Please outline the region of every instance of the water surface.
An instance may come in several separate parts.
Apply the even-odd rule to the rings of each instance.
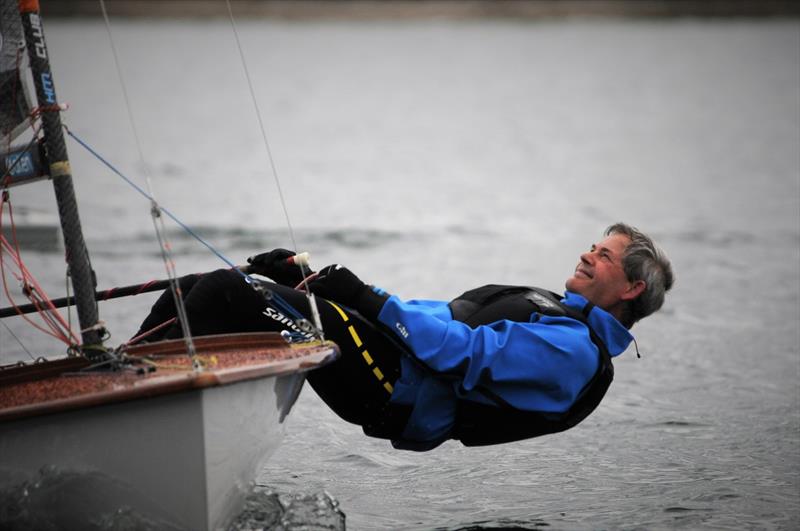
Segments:
[[[243,45],[266,126],[298,248],[312,251],[315,267],[342,261],[365,279],[405,298],[450,298],[481,283],[522,283],[560,289],[579,256],[612,221],[624,220],[652,233],[672,257],[678,280],[662,312],[634,327],[642,359],[631,350],[618,359],[616,380],[600,409],[575,430],[535,440],[475,450],[451,442],[428,454],[399,452],[338,419],[306,388],[291,417],[287,441],[258,478],[285,496],[332,494],[353,529],[455,529],[469,526],[571,529],[620,528],[796,528],[800,523],[800,154],[800,24],[796,21],[685,21],[319,23],[239,22]],[[102,23],[93,20],[46,23],[58,94],[71,104],[64,123],[140,183],[147,165],[158,198],[238,263],[252,253],[277,246],[292,247],[228,24],[223,21],[114,21],[114,32],[146,164],[139,162]],[[101,287],[163,277],[146,203],[72,142],[70,148],[83,220]],[[123,303],[101,305],[101,313],[119,342],[134,332],[154,297],[140,296]],[[27,262],[55,297],[63,294],[64,273],[59,253],[31,252]],[[202,271],[222,265],[200,247],[178,234],[173,236],[180,272]],[[48,208],[52,194],[46,184],[12,192],[16,204]],[[27,332],[23,322],[4,321],[37,354],[59,349]],[[5,327],[0,327],[0,352],[4,361],[27,357]]]

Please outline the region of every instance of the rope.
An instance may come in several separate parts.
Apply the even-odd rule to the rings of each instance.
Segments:
[[[121,178],[136,191],[145,198],[153,202],[154,198],[104,158],[83,140],[74,133],[65,125],[64,128],[67,134],[114,173]],[[165,214],[182,228],[187,233],[203,245],[210,251],[231,268],[236,268],[236,265],[232,262],[183,222],[164,206],[159,205],[159,210]],[[241,274],[246,277],[252,282],[252,278],[240,271]]]
[[[159,209],[189,234],[208,249],[242,277],[249,284],[254,286],[258,284],[258,281],[240,269],[221,253],[173,214],[166,207],[160,206]],[[141,195],[148,199],[152,199],[150,195],[125,175],[111,163],[104,158],[86,142],[64,126],[67,135],[73,139]],[[277,294],[273,292],[267,299],[267,303],[273,303],[275,309],[290,316],[295,320],[306,320],[301,314]],[[312,312],[318,316],[318,312],[314,312],[316,306],[314,298],[309,295],[312,305]],[[321,326],[318,322],[314,322],[316,328],[321,331]],[[318,321],[317,316],[314,321]]]
[[[244,278],[247,283],[255,286],[259,282],[239,269],[235,265],[168,210],[160,206],[155,198],[149,166],[146,162],[120,63],[104,0],[99,0],[119,81],[137,151],[145,171],[146,191],[127,177],[64,125],[65,132],[150,202],[154,227],[175,300],[176,308],[190,356],[194,359],[196,355],[169,241],[166,236],[162,212]],[[50,331],[25,318],[34,327],[74,347],[78,342],[71,328],[71,314],[67,323],[55,309],[49,299],[22,262],[14,233],[14,247],[4,237],[0,251],[0,259],[4,247],[22,274],[21,279],[26,289],[26,293]],[[228,9],[234,34],[258,121],[259,127],[275,182],[293,246],[297,248],[295,236],[261,115],[245,60],[229,0]],[[307,322],[300,313],[276,293],[262,289],[269,304],[296,321]],[[38,139],[39,128],[35,128],[37,119],[45,113],[58,112],[65,109],[65,105],[54,104],[35,108],[28,115],[35,133],[24,152],[30,152]],[[11,298],[5,276],[4,260],[0,260],[0,268],[6,293],[15,310],[21,315],[18,307]],[[21,155],[13,163],[0,181],[0,185],[7,185],[16,166],[22,159]],[[317,327],[321,332],[321,326],[315,302],[310,293],[306,290]],[[305,280],[306,268],[301,264],[301,271]],[[14,225],[12,216],[12,231]]]
[[[150,171],[145,158],[132,110],[120,64],[104,0],[100,0],[101,8],[122,93],[129,121],[134,137],[138,153],[145,170],[145,178],[151,203],[151,215],[158,242],[161,250],[162,257],[170,284],[188,352],[192,359],[196,370],[201,367],[196,358],[196,351],[189,327],[188,318],[178,280],[177,272],[161,215],[161,210],[154,196]]]
[[[35,278],[26,267],[20,255],[12,206],[9,200],[9,193],[4,190],[0,204],[0,275],[2,279],[4,291],[10,303],[25,320],[35,328],[71,346],[79,343],[69,324],[65,322]],[[3,254],[4,249],[19,271],[21,276],[14,275],[23,283],[24,292],[34,305],[41,318],[50,330],[45,329],[23,315],[11,296],[5,271],[5,258]],[[11,223],[11,233],[14,244],[12,245],[2,233],[3,217],[3,212],[5,203],[8,203],[9,218]]]
[[[28,355],[34,362],[36,359],[17,336],[14,333],[3,321],[0,321],[8,332],[17,342],[20,346]]]
[[[226,0],[226,4],[230,21],[242,67],[253,105],[260,132],[280,201],[294,251],[298,251],[295,235],[284,197],[280,181],[272,152],[251,78],[241,43],[230,0]],[[322,338],[323,330],[321,320],[315,299],[309,289],[305,289],[314,324]],[[300,264],[301,274],[305,282],[307,274],[305,266]]]
[[[230,0],[226,0],[227,7],[232,29],[239,54],[244,74],[250,94],[262,139],[269,162],[273,177],[286,221],[293,248],[297,253],[297,246],[294,232],[283,194],[274,159],[255,93],[243,51]]]
[[[38,293],[43,293],[42,288],[31,287],[31,284],[35,284],[35,280],[24,267],[19,258],[14,256],[14,250],[4,236],[0,236],[0,276],[2,276],[3,287],[6,296],[12,305],[25,320],[35,328],[69,345],[77,344],[77,340],[71,341],[49,314],[45,313],[45,309],[42,308],[43,301],[35,296]],[[43,328],[28,318],[19,310],[10,293],[5,272],[5,259],[2,254],[4,247],[10,256],[17,268],[21,270],[23,276],[17,276],[18,280],[23,284],[25,293],[36,308],[37,312],[50,330]],[[74,338],[74,334],[67,329],[70,336]],[[56,316],[60,316],[56,311]]]
[[[162,329],[167,326],[173,324],[176,319],[174,317],[162,323],[157,325],[150,329],[132,338],[125,343],[124,346],[128,346],[134,344],[143,339],[150,336],[157,331]]]

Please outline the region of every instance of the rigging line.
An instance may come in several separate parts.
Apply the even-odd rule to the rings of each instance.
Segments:
[[[65,273],[65,288],[66,296],[69,300],[70,294],[70,272],[68,267]],[[67,306],[67,323],[70,331],[72,326],[72,312],[71,306]]]
[[[152,214],[153,223],[156,228],[156,233],[159,239],[159,243],[162,253],[162,258],[167,268],[170,284],[175,302],[176,311],[178,319],[195,371],[201,368],[192,338],[187,313],[183,299],[183,295],[179,280],[177,276],[175,265],[171,253],[171,246],[169,242],[166,238],[166,230],[163,219],[160,212],[154,203]],[[160,223],[161,230],[157,227]],[[169,270],[172,267],[172,275]]]
[[[242,66],[249,90],[255,113],[264,145],[283,211],[294,250],[297,252],[297,245],[291,221],[285,201],[269,141],[267,135],[247,64],[245,58],[238,31],[231,5],[230,0],[226,0],[226,3],[231,24]]]
[[[166,270],[170,283],[181,325],[188,352],[192,359],[195,370],[200,368],[196,357],[196,351],[187,320],[185,307],[171,250],[166,234],[161,232],[164,227],[158,202],[155,200],[149,167],[146,162],[134,118],[113,36],[111,31],[111,27],[104,0],[99,0],[110,44],[115,66],[118,76],[131,128],[133,132],[140,159],[144,167],[145,178],[151,202],[151,215]]]
[[[0,278],[2,282],[4,292],[12,307],[16,309],[17,307],[16,303],[10,293],[6,277],[4,264],[5,260],[3,254],[2,246],[0,246]],[[69,345],[71,345],[70,341],[58,331],[48,330],[37,324],[25,315],[20,313],[19,315],[30,325],[44,334],[51,336]],[[41,308],[37,305],[37,311],[41,313]]]
[[[40,317],[48,326],[52,332],[47,332],[25,316],[23,318],[36,328],[68,344],[78,344],[77,338],[65,322],[35,278],[25,265],[20,254],[12,206],[10,202],[8,192],[4,190],[0,204],[0,229],[3,225],[3,217],[4,205],[8,202],[8,210],[11,227],[11,234],[14,244],[13,247],[0,230],[0,273],[6,295],[19,315],[23,315],[12,298],[7,285],[4,267],[3,249],[5,248],[7,253],[22,275],[21,279],[26,289],[26,294],[36,308]],[[43,300],[36,300],[36,296],[43,297]]]
[[[165,207],[159,205],[159,210],[168,216],[184,230],[230,267],[234,271],[240,275],[248,284],[252,285],[257,281],[243,271],[209,243],[188,226],[184,223]],[[122,179],[132,188],[146,199],[152,199],[150,195],[96,151],[81,138],[74,133],[65,125],[63,125],[64,129],[69,137],[73,139],[114,173]],[[275,308],[294,317],[303,317],[294,310],[292,306],[277,295],[273,300]],[[314,325],[321,331],[321,326],[317,321],[317,317],[314,315],[315,320]],[[315,300],[311,297],[312,302],[315,304]]]
[[[106,11],[105,0],[99,0],[108,36],[115,67],[131,129],[133,135],[139,158],[143,165],[147,187],[151,201],[155,201],[150,176],[150,171],[149,167],[146,163],[140,139],[133,114],[126,86],[113,36],[111,31],[110,22]]]
[[[17,311],[18,315],[22,315],[21,311],[12,299],[6,283],[5,271],[3,267],[5,260],[2,255],[3,248],[20,271],[21,277],[11,272],[23,285],[25,294],[34,306],[39,316],[53,332],[54,336],[69,344],[78,344],[78,339],[64,321],[32,274],[27,270],[18,253],[13,248],[4,236],[0,235],[0,273],[3,277],[3,282],[6,295],[12,303],[12,307]],[[40,330],[42,329],[25,317],[25,320]]]
[[[296,253],[298,248],[293,227],[291,222],[271,148],[269,143],[258,102],[242,47],[230,0],[226,0],[226,4],[241,63],[248,87],[267,156],[269,161],[279,198],[284,214],[293,248]],[[306,287],[306,294],[314,323],[314,325],[319,331],[321,338],[323,333],[322,324],[315,298],[308,287]],[[307,276],[306,266],[300,264],[300,269],[304,282]]]
[[[22,342],[6,324],[2,321],[0,321],[8,332],[17,342],[20,346],[28,355],[34,362],[36,359],[32,354],[25,346]]]
[[[66,133],[85,149],[141,195],[152,202],[156,200],[147,192],[125,175],[97,152],[83,140],[75,134],[68,128],[64,126]],[[159,210],[165,214],[176,223],[185,231],[199,242],[226,264],[232,268],[236,268],[237,266],[183,222],[164,206],[158,205]],[[243,276],[248,277],[244,273],[240,271]]]

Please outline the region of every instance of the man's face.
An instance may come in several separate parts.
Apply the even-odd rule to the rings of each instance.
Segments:
[[[621,234],[612,234],[599,243],[592,245],[590,251],[583,253],[573,275],[565,281],[567,290],[580,294],[595,305],[611,312],[620,302],[634,298],[640,290],[633,294],[634,283],[629,282],[622,267],[622,259],[626,248],[630,241],[628,236]]]

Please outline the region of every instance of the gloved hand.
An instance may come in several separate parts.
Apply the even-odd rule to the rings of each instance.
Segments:
[[[282,285],[294,287],[303,281],[303,273],[299,265],[291,264],[287,262],[288,258],[295,256],[296,252],[280,248],[271,251],[252,256],[246,260],[250,265],[247,272],[265,276]],[[306,268],[306,276],[310,275],[313,272]]]
[[[388,297],[386,293],[376,288],[367,285],[348,269],[340,264],[336,264],[324,267],[309,285],[310,289],[314,294],[349,307],[357,311],[367,318],[376,318]]]

